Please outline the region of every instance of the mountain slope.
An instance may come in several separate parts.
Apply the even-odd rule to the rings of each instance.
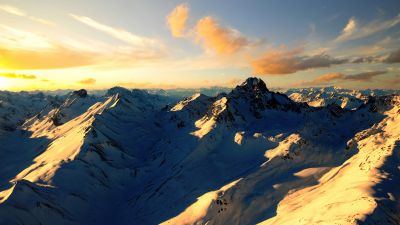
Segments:
[[[13,92],[0,91],[0,136],[7,133],[5,132],[11,132],[15,130],[27,119],[33,116],[41,111],[52,108],[57,106],[61,103],[63,99],[57,96],[52,96],[46,95],[42,93],[38,93],[34,94],[26,92],[13,93]]]
[[[0,171],[8,171],[4,178],[12,182],[9,186],[3,185],[0,194],[0,224],[229,224],[374,224],[377,220],[384,224],[395,224],[400,222],[397,205],[400,193],[395,187],[398,183],[399,118],[400,96],[371,97],[354,111],[331,105],[324,107],[311,107],[304,103],[297,103],[283,94],[271,92],[262,80],[251,77],[230,92],[212,97],[196,94],[173,105],[170,99],[138,90],[128,90],[118,87],[110,89],[104,97],[91,98],[74,92],[61,105],[40,116],[30,120],[12,136],[12,140],[28,143],[20,150],[27,151],[25,163],[18,167],[2,167]],[[60,115],[60,123],[54,124],[54,115]]]

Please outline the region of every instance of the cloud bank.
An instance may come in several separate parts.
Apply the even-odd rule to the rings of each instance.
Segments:
[[[318,76],[318,77],[311,81],[305,81],[298,83],[297,83],[292,86],[314,86],[325,85],[329,85],[333,82],[344,81],[349,81],[368,82],[372,82],[374,77],[388,73],[384,70],[382,71],[376,71],[362,72],[360,73],[347,75],[342,73],[329,73]]]
[[[321,54],[310,56],[302,55],[303,50],[299,48],[300,49],[296,49],[288,51],[284,49],[276,49],[267,51],[263,56],[257,59],[253,60],[251,64],[253,69],[253,73],[259,75],[284,75],[294,73],[299,71],[317,68],[329,67],[333,65],[343,64],[349,61],[346,59],[340,59],[332,57],[326,54]]]

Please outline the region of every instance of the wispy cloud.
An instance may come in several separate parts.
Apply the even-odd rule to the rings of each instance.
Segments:
[[[0,77],[3,77],[13,79],[36,79],[37,77],[35,75],[25,74],[8,73],[7,73],[0,73]]]
[[[0,5],[0,10],[8,13],[11,14],[24,17],[26,16],[25,12],[24,12],[21,10],[15,7],[8,5]]]
[[[107,34],[125,43],[125,45],[119,45],[110,47],[110,52],[102,55],[101,57],[103,62],[107,65],[116,66],[116,65],[123,66],[132,66],[142,64],[146,62],[156,61],[166,56],[165,46],[163,44],[160,40],[136,35],[126,30],[119,28],[112,27],[101,23],[91,18],[83,16],[78,16],[73,14],[69,14],[72,18],[94,29],[98,30]]]
[[[351,37],[356,31],[358,26],[356,21],[354,17],[353,17],[351,18],[350,18],[347,24],[343,29],[341,35],[337,37],[335,41],[340,42],[338,41],[343,41],[347,39],[351,38]]]
[[[0,25],[0,46],[3,46],[3,48],[27,49],[32,50],[37,50],[49,48],[53,46],[50,40],[43,36],[35,33],[14,28],[8,26]]]
[[[362,72],[360,73],[347,75],[342,73],[329,73],[318,76],[318,77],[311,81],[304,81],[297,83],[293,84],[293,86],[315,86],[326,85],[330,85],[333,83],[331,82],[336,82],[340,81],[342,82],[346,81],[361,82],[372,82],[374,77],[387,73],[387,71],[370,71],[368,72]]]
[[[96,83],[96,79],[92,78],[88,78],[86,79],[80,80],[78,83],[86,85],[92,85]]]
[[[275,49],[267,51],[263,56],[259,58],[252,61],[253,74],[264,75],[282,75],[294,73],[298,71],[306,70],[316,68],[331,67],[329,66],[336,65],[346,63],[348,59],[341,59],[335,58],[326,54],[322,54],[314,55],[310,56],[302,55],[304,49],[299,48],[292,50],[287,50],[283,48],[279,49]]]
[[[92,28],[103,32],[117,39],[129,44],[136,46],[148,47],[153,46],[160,46],[161,44],[158,40],[137,35],[133,34],[130,32],[126,30],[119,28],[115,28],[101,23],[91,18],[83,16],[73,15],[75,14],[70,14],[71,17],[76,20]]]
[[[400,15],[397,15],[397,16],[391,19],[387,20],[376,20],[364,25],[360,24],[354,17],[351,17],[344,28],[343,28],[342,32],[335,40],[335,42],[341,42],[358,39],[364,38],[391,28],[394,27],[400,23]]]
[[[181,4],[176,7],[167,17],[167,23],[171,32],[174,37],[185,37],[187,34],[186,28],[189,14],[189,6],[186,4]]]
[[[101,66],[105,67],[124,66],[139,66],[148,63],[154,63],[161,59],[165,58],[165,53],[158,48],[143,48],[127,45],[113,45],[105,43],[99,43],[93,41],[88,44],[88,41],[74,40],[65,42],[58,39],[50,39],[43,34],[39,34],[2,25],[0,25],[0,67],[3,68],[19,70],[40,69],[55,69],[88,66]]]
[[[27,13],[20,9],[13,6],[9,5],[0,4],[0,11],[1,11],[18,16],[23,17],[24,17],[31,20],[45,25],[49,25],[51,26],[55,25],[55,23],[51,21],[44,19],[32,16],[27,14]]]
[[[46,25],[52,26],[56,25],[54,22],[40,18],[29,16],[28,18],[33,21]]]

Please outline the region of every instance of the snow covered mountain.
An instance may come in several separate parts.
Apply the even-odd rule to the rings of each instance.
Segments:
[[[175,104],[170,98],[139,90],[129,90],[118,87],[110,89],[104,96],[90,96],[83,90],[71,93],[61,103],[30,118],[16,130],[0,137],[0,157],[2,161],[0,168],[0,224],[209,224],[400,224],[399,162],[400,126],[400,96],[396,95],[370,97],[351,110],[330,104],[325,107],[314,107],[291,99],[283,94],[271,92],[263,81],[257,78],[250,78],[227,94],[222,93],[212,97],[198,93]]]
[[[28,118],[29,118],[43,110],[51,109],[57,106],[62,103],[63,99],[57,96],[52,96],[46,95],[42,92],[36,93],[21,92],[17,93],[4,91],[0,91],[0,136],[5,132],[13,131],[19,126]]]
[[[292,88],[287,90],[283,92],[287,95],[293,100],[299,102],[305,102],[312,106],[326,106],[331,104],[335,104],[347,109],[355,109],[365,103],[366,103],[369,97],[375,97],[389,95],[393,94],[398,95],[400,94],[400,91],[396,90],[373,89],[357,90],[352,90],[339,88],[331,86],[333,87],[324,87],[318,88],[314,87],[310,88]]]

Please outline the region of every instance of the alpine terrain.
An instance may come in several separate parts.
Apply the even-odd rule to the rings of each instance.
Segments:
[[[317,224],[376,224],[385,225],[400,224],[400,96],[398,92],[340,90],[334,87],[288,90],[284,93],[270,91],[260,78],[249,78],[229,92],[208,96],[200,93],[178,100],[159,91],[131,90],[119,87],[110,88],[104,95],[92,95],[85,90],[79,90],[59,97],[43,94],[0,92],[0,225],[61,225],[136,224],[141,225],[166,224],[205,224],[209,225],[226,224],[300,225]]]

